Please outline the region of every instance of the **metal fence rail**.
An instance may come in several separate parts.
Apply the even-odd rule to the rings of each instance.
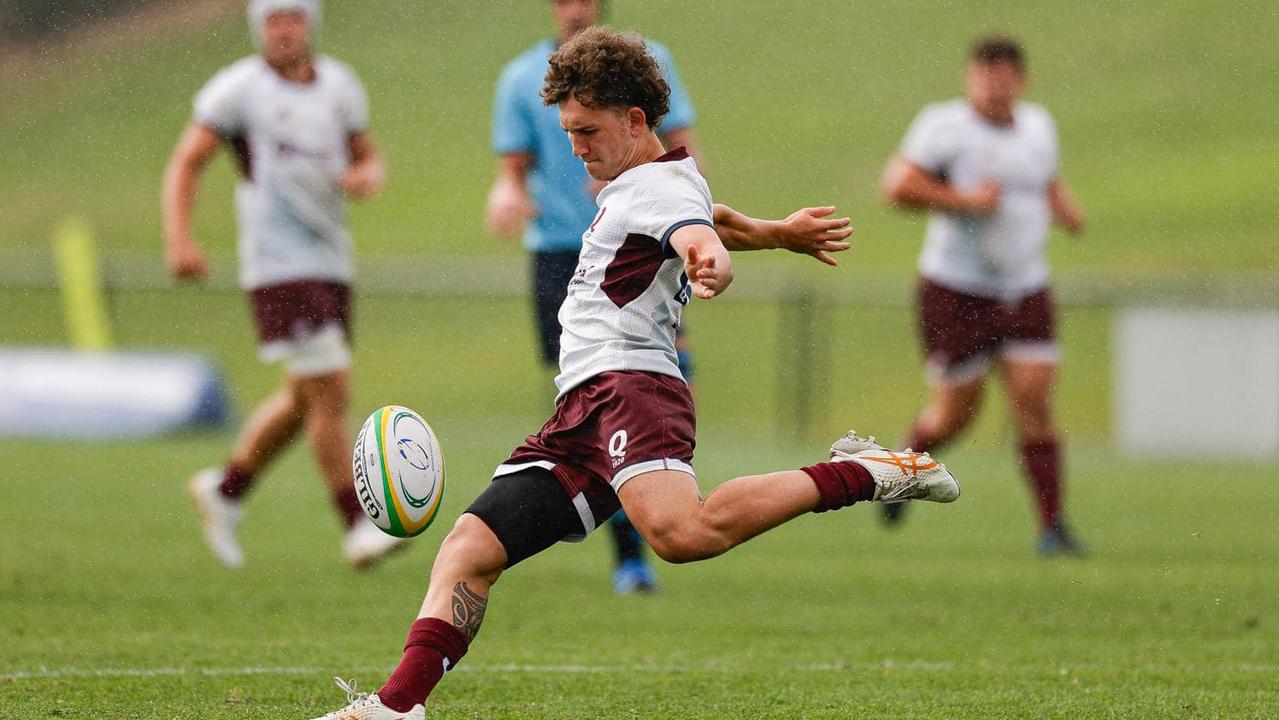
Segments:
[[[1053,285],[1059,302],[1070,305],[1124,306],[1133,304],[1237,308],[1279,308],[1279,274],[1264,271],[1232,272],[1227,277],[1193,273],[1171,276],[1074,269],[1056,271]],[[447,297],[516,297],[528,294],[528,263],[522,255],[383,255],[365,253],[358,256],[358,285],[362,292]],[[855,257],[848,257],[837,271],[805,266],[799,258],[791,258],[767,269],[748,260],[737,273],[732,291],[724,299],[785,301],[794,297],[798,287],[829,302],[891,307],[908,305],[913,297],[914,273],[910,267],[891,272],[858,268]],[[155,254],[100,252],[104,285],[109,289],[155,290],[172,287],[157,249]],[[0,250],[0,288],[53,288],[58,286],[51,251],[26,249]],[[208,283],[212,288],[230,290],[237,288],[232,256],[213,257],[215,271]]]

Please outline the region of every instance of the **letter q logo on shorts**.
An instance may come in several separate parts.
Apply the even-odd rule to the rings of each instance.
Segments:
[[[616,432],[612,435],[609,441],[608,446],[609,455],[614,458],[613,467],[620,465],[625,459],[626,446],[628,439],[628,435],[625,429]]]

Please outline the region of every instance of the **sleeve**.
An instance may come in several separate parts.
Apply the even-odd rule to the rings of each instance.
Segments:
[[[692,126],[696,119],[695,110],[670,52],[663,45],[651,42],[650,47],[662,70],[670,89],[669,104],[669,112],[661,123],[660,131],[669,132],[686,128]]]
[[[193,117],[194,121],[213,129],[225,137],[240,135],[244,131],[245,75],[238,65],[220,70],[199,92],[194,100]]]
[[[1059,139],[1057,127],[1052,115],[1046,110],[1043,111],[1045,128],[1046,139],[1048,150],[1048,177],[1055,178],[1060,174],[1060,162]]]
[[[670,246],[671,235],[680,228],[691,225],[705,225],[714,228],[710,193],[704,182],[694,182],[701,179],[688,177],[687,173],[682,173],[673,179],[666,175],[651,179],[635,188],[631,214],[635,231],[656,239],[667,257],[673,257],[677,254]]]
[[[369,101],[366,89],[356,74],[352,71],[348,71],[348,84],[347,101],[345,105],[345,121],[347,134],[354,135],[366,132],[369,128],[370,120]]]
[[[932,174],[940,174],[954,157],[952,135],[946,127],[938,108],[930,107],[922,111],[912,123],[903,141],[899,151],[901,156]]]
[[[519,67],[514,63],[504,70],[497,83],[492,120],[492,145],[495,153],[502,154],[533,151],[536,145],[535,126],[526,104],[521,102],[520,92],[522,79]]]

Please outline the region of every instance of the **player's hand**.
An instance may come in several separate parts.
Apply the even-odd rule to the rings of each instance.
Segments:
[[[780,247],[796,253],[810,255],[819,261],[837,267],[838,263],[829,253],[847,251],[852,245],[845,240],[855,232],[848,217],[830,218],[837,208],[830,206],[820,207],[804,208],[793,213],[781,222],[780,230],[778,234]]]
[[[362,163],[349,167],[340,179],[339,184],[343,192],[352,198],[365,199],[371,198],[379,194],[384,184],[385,174],[380,166],[376,163]]]
[[[487,201],[485,218],[487,231],[491,234],[509,240],[515,239],[523,230],[528,221],[537,215],[536,207],[523,189],[511,183],[499,182],[494,185]]]
[[[1077,211],[1065,214],[1062,219],[1062,223],[1064,227],[1070,234],[1077,236],[1083,234],[1086,224],[1086,219],[1082,212]]]
[[[1001,186],[995,181],[985,181],[975,190],[965,195],[965,203],[967,212],[974,215],[987,215],[993,213],[998,207],[1001,196]]]
[[[732,282],[733,276],[728,252],[721,247],[716,251],[705,253],[698,250],[697,246],[689,244],[685,261],[685,272],[691,283],[693,294],[700,299],[709,300],[723,293]]]
[[[1072,201],[1069,200],[1061,204],[1060,208],[1055,208],[1058,221],[1066,231],[1072,235],[1078,236],[1082,234],[1086,225],[1086,217],[1081,209]]]
[[[198,281],[203,279],[208,275],[209,269],[207,260],[197,244],[193,241],[188,241],[168,243],[166,253],[166,261],[170,275],[179,280],[191,280]]]

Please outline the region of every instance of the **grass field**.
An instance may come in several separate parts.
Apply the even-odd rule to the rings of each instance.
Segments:
[[[1279,650],[1273,599],[1279,591],[1268,491],[1273,465],[1120,461],[1105,445],[1105,311],[1068,309],[1066,374],[1061,400],[1070,439],[1070,504],[1091,558],[1047,563],[1033,554],[1031,514],[998,411],[946,456],[966,488],[959,504],[916,508],[900,534],[881,529],[872,506],[804,519],[707,564],[660,568],[665,592],[654,598],[615,598],[609,588],[607,542],[557,547],[502,579],[479,643],[435,697],[431,718],[1081,718],[1271,718],[1279,711]],[[350,573],[339,560],[337,526],[305,452],[293,451],[253,495],[245,531],[250,564],[242,573],[225,572],[206,555],[182,485],[191,470],[221,460],[231,437],[222,433],[107,445],[1,440],[3,521],[0,526],[0,716],[86,718],[306,718],[340,704],[331,675],[353,676],[374,687],[392,666],[421,595],[435,546],[507,450],[545,417],[546,382],[512,337],[525,337],[524,303],[372,297],[360,301],[356,414],[386,402],[404,402],[425,412],[442,435],[452,478],[442,521],[407,552],[367,574]],[[705,489],[738,473],[808,464],[848,425],[891,436],[903,428],[921,392],[904,309],[861,309],[839,313],[828,410],[804,443],[777,429],[772,305],[741,302],[696,304],[690,312],[701,365],[698,468]],[[111,299],[119,337],[128,347],[192,347],[220,360],[241,410],[271,386],[257,365],[239,297],[217,292],[119,292]],[[55,293],[0,291],[0,322],[9,343],[61,344]]]
[[[899,534],[881,530],[870,507],[805,518],[711,563],[660,569],[665,591],[653,598],[615,598],[606,583],[607,542],[558,547],[509,574],[496,589],[482,634],[462,666],[440,686],[430,718],[1272,718],[1279,709],[1279,651],[1275,645],[1275,558],[1268,503],[1256,502],[1268,483],[1254,466],[1126,464],[1100,452],[1076,451],[1073,493],[1079,524],[1094,553],[1086,560],[1047,563],[1031,553],[1027,503],[1006,452],[961,450],[950,461],[965,483],[965,497],[955,506],[918,508]],[[305,718],[341,704],[330,675],[354,676],[373,687],[394,665],[443,527],[416,541],[410,551],[367,574],[352,574],[338,561],[334,521],[301,453],[293,455],[255,496],[245,530],[250,565],[240,574],[223,570],[204,554],[180,481],[195,460],[218,457],[221,438],[67,449],[62,444],[0,444],[7,466],[41,465],[45,490],[10,472],[0,482],[6,501],[0,599],[4,641],[0,671],[0,717],[131,718]],[[446,429],[453,481],[444,514],[453,515],[477,492],[490,465],[525,427],[500,423]],[[705,483],[746,468],[810,462],[821,448],[742,447],[721,429],[707,433],[698,463]],[[48,507],[52,495],[85,509],[81,520]]]

